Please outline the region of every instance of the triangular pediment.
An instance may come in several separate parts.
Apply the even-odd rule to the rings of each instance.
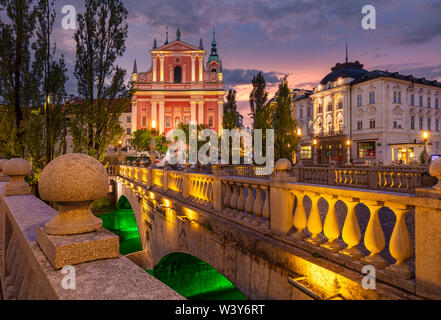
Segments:
[[[164,45],[154,50],[152,50],[152,52],[159,51],[204,51],[200,49],[187,43],[180,41],[175,41],[165,45]]]

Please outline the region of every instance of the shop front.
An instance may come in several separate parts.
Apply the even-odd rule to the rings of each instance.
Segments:
[[[399,164],[415,164],[419,162],[421,154],[424,150],[424,143],[412,143],[408,144],[391,144],[391,159],[392,163]]]
[[[376,141],[364,141],[362,142],[358,142],[357,145],[357,154],[358,160],[362,160],[367,161],[376,159]]]

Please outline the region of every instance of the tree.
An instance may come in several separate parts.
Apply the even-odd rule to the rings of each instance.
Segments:
[[[283,158],[287,158],[291,161],[292,157],[297,145],[297,139],[295,134],[296,128],[296,123],[294,117],[293,118],[291,93],[288,84],[286,75],[283,81],[279,86],[279,89],[276,103],[274,113],[275,146],[274,147],[275,156],[276,160]]]
[[[228,100],[224,103],[223,110],[223,128],[226,129],[234,129],[238,127],[237,125],[239,120],[239,115],[237,111],[236,92],[236,90],[229,89],[226,99]]]
[[[266,92],[266,82],[262,73],[263,72],[258,72],[257,76],[253,76],[252,83],[253,88],[250,94],[250,100],[249,98],[251,114],[250,115],[253,121],[253,129],[257,128],[256,125],[256,114],[262,109],[266,106],[268,97],[268,92]]]
[[[44,147],[45,165],[54,159],[62,150],[55,151],[57,142],[62,147],[61,141],[63,141],[66,133],[65,126],[65,116],[63,108],[63,100],[66,95],[65,88],[65,84],[68,79],[66,75],[67,69],[66,69],[63,54],[58,61],[55,59],[56,47],[56,43],[52,44],[51,36],[56,15],[54,5],[54,1],[44,0],[39,0],[35,11],[37,22],[36,36],[37,38],[32,47],[35,51],[35,58],[33,64],[33,74],[35,83],[40,82],[40,92],[38,101],[38,105],[43,105],[44,121]]]
[[[156,135],[156,131],[145,129],[140,129],[142,130],[137,130],[133,132],[129,140],[129,144],[134,147],[139,151],[151,151],[151,142],[154,136],[155,140],[155,150],[162,154],[166,153],[167,149],[167,143],[166,139],[162,134]]]
[[[0,95],[3,105],[3,114],[8,119],[2,119],[2,130],[6,129],[11,131],[6,131],[14,135],[7,141],[5,153],[10,156],[25,157],[25,147],[23,143],[25,131],[23,127],[24,113],[23,108],[32,104],[35,97],[35,86],[31,76],[30,67],[31,56],[30,49],[30,42],[33,35],[35,21],[32,6],[32,0],[0,0],[0,12],[4,10],[10,23],[0,22]],[[12,124],[6,124],[7,121],[12,121]]]
[[[74,146],[77,151],[84,152],[100,160],[104,158],[107,147],[122,136],[123,130],[119,123],[119,118],[130,101],[130,95],[124,83],[125,71],[114,63],[118,57],[122,56],[126,49],[125,42],[128,34],[127,13],[122,0],[86,0],[84,13],[78,15],[78,29],[75,33],[74,37],[76,44],[76,61],[74,74],[77,80],[79,94],[84,100],[76,109],[72,118],[72,123],[71,127],[74,140]]]

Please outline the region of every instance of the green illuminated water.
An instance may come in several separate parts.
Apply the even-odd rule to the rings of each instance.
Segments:
[[[146,271],[189,300],[246,300],[246,298],[230,281],[211,266],[204,262],[190,255],[183,253],[174,253],[165,257],[157,264],[153,270]]]
[[[109,212],[98,217],[103,220],[103,227],[108,230],[118,235],[120,239],[120,253],[123,255],[143,250],[135,217],[127,198],[122,197],[117,206],[117,209]]]

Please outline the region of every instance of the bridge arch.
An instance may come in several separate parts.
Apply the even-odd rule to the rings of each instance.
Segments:
[[[148,270],[149,273],[185,297],[190,300],[247,300],[246,296],[236,288],[233,282],[211,265],[187,252],[179,251],[171,252],[162,257],[152,270]]]

